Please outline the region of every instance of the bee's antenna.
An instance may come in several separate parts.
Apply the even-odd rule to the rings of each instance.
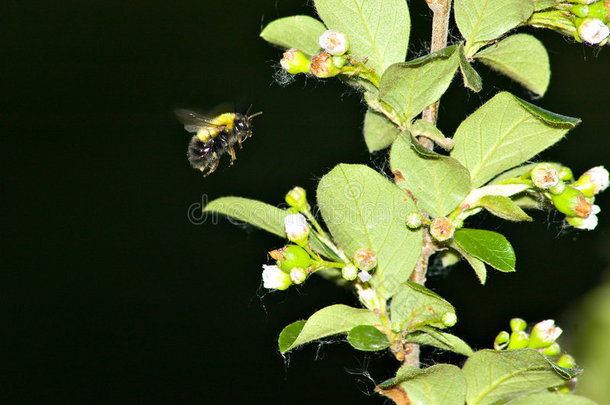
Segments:
[[[261,115],[264,113],[261,111],[258,112],[251,115],[247,116],[248,119],[250,119],[259,115]]]
[[[246,112],[246,116],[248,116],[249,111],[250,111],[253,106],[254,105],[250,104]]]

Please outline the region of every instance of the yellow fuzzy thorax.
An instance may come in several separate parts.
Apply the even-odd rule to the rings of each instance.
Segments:
[[[235,113],[223,113],[209,120],[210,125],[202,128],[198,131],[196,135],[202,142],[206,142],[211,139],[216,137],[222,132],[228,132],[233,130],[234,122],[236,117]]]

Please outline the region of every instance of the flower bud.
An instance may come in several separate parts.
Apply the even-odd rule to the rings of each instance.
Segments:
[[[346,35],[336,30],[326,30],[319,38],[319,43],[320,47],[330,54],[333,55],[342,55],[346,53],[349,48],[349,43],[348,39]]]
[[[572,186],[579,190],[587,197],[592,197],[609,187],[610,180],[608,171],[602,166],[598,166],[590,169],[581,176]]]
[[[497,350],[501,350],[507,347],[510,337],[509,333],[505,331],[501,331],[496,337],[494,341],[494,349]]]
[[[444,326],[449,327],[453,326],[455,325],[457,321],[457,317],[455,313],[451,312],[445,312],[441,317],[441,322]]]
[[[590,213],[593,205],[587,201],[583,193],[579,190],[569,185],[565,187],[564,192],[559,195],[551,194],[551,199],[556,209],[561,212],[570,217],[574,217],[586,218]]]
[[[290,270],[290,277],[291,281],[295,284],[299,284],[303,283],[306,279],[308,275],[308,273],[306,269],[301,267],[295,267]]]
[[[263,265],[263,271],[262,275],[263,281],[264,288],[271,289],[284,290],[288,288],[292,283],[290,276],[274,265]]]
[[[507,349],[512,350],[520,349],[528,347],[529,337],[527,333],[523,331],[514,331],[510,336],[510,340]]]
[[[353,256],[353,260],[357,267],[361,270],[365,271],[369,271],[376,267],[377,263],[377,260],[375,252],[368,248],[360,248],[355,251]]]
[[[340,69],[335,66],[332,60],[332,56],[327,53],[320,53],[312,57],[310,68],[313,75],[319,78],[327,78],[335,76],[340,73]]]
[[[306,191],[301,187],[296,186],[287,193],[285,197],[285,201],[292,207],[296,208],[299,210],[303,211],[309,208],[306,198]]]
[[[565,217],[568,224],[578,229],[588,230],[592,230],[596,228],[598,221],[597,215],[600,211],[599,206],[593,204],[590,214],[586,218],[574,217]]]
[[[569,181],[573,179],[573,174],[570,168],[566,166],[562,166],[558,172],[558,175],[561,181]]]
[[[532,330],[530,335],[530,339],[528,347],[536,349],[542,348],[546,348],[552,344],[562,333],[562,329],[556,326],[555,325],[554,320],[550,319],[548,320],[542,321],[536,324]]]
[[[447,218],[443,217],[434,218],[430,227],[430,232],[431,236],[438,241],[441,242],[451,239],[453,237],[455,230],[455,226],[451,220]]]
[[[358,279],[359,277],[360,281],[365,283],[371,280],[372,277],[371,274],[366,271],[360,271],[358,274]]]
[[[376,292],[372,288],[368,288],[364,289],[358,285],[357,289],[358,297],[361,302],[367,309],[372,310],[380,310],[381,306],[380,304],[380,300]]]
[[[413,229],[414,230],[420,228],[422,224],[422,217],[419,213],[415,212],[408,214],[406,221],[406,224],[409,229]]]
[[[346,280],[347,280],[351,281],[356,279],[358,275],[358,268],[352,263],[347,263],[342,269],[342,277]]]
[[[606,39],[610,34],[610,29],[605,25],[603,21],[597,18],[576,18],[575,20],[576,22],[577,32],[580,38],[584,41],[590,44],[595,45],[600,43]]]
[[[554,167],[548,164],[542,163],[537,165],[532,169],[531,173],[531,177],[532,181],[537,188],[542,189],[548,189],[554,186],[558,183],[559,179],[557,171]]]
[[[523,331],[527,328],[527,324],[526,321],[520,318],[512,318],[510,321],[510,325],[511,329],[513,332],[518,331]]]
[[[338,56],[333,56],[332,59],[334,65],[338,68],[342,68],[345,64],[347,62],[347,58],[345,55],[342,55]]]
[[[576,365],[575,360],[571,355],[567,354],[563,354],[559,359],[556,364],[561,367],[566,368],[573,369]]]
[[[286,245],[284,248],[270,252],[271,257],[277,260],[277,264],[280,269],[286,272],[290,272],[295,267],[307,268],[310,264],[311,259],[309,255],[302,247],[295,245]]]
[[[282,68],[291,74],[306,73],[310,71],[310,60],[300,51],[296,49],[292,48],[285,51],[283,57],[280,61]]]
[[[556,342],[554,342],[546,348],[542,350],[542,354],[543,354],[550,357],[560,354],[561,350],[560,345]]]
[[[309,230],[306,219],[302,214],[298,213],[296,214],[290,214],[286,216],[284,220],[285,228],[288,240],[289,240],[299,245],[304,245],[307,241]]]

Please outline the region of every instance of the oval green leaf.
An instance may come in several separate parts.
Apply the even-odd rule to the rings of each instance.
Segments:
[[[383,333],[379,331],[376,327],[368,325],[358,325],[350,330],[348,334],[347,339],[351,346],[358,350],[365,351],[376,351],[383,350],[389,347],[391,343]]]
[[[566,381],[555,370],[542,354],[532,349],[522,349],[509,351],[481,350],[470,356],[463,368],[468,386],[466,401],[468,405],[485,405],[506,403],[514,398],[560,385]]]
[[[406,282],[394,296],[391,302],[391,317],[392,323],[399,324],[402,330],[413,330],[419,327],[430,324],[439,327],[445,327],[441,321],[443,314],[447,313],[451,313],[455,315],[455,309],[451,304],[432,291],[416,283],[410,282]]]
[[[292,326],[299,323],[293,323],[287,327],[290,328],[281,344],[280,348],[281,354],[296,347],[320,338],[347,332],[357,325],[371,325],[382,324],[379,318],[374,312],[364,309],[353,308],[342,304],[338,304],[326,307],[314,313],[302,326],[300,332],[295,339],[293,335],[301,325]],[[292,340],[291,344],[288,340]]]
[[[391,106],[409,121],[417,115],[427,106],[439,100],[449,86],[458,67],[458,56],[456,52],[457,46],[451,46],[441,51],[413,61],[394,64],[388,68],[381,78],[379,89],[379,98]]]
[[[481,62],[513,79],[540,96],[544,95],[548,86],[550,79],[550,68],[548,55],[545,47],[539,40],[532,36],[527,34],[516,34],[509,37],[478,52],[474,57]]]
[[[278,340],[278,344],[280,352],[283,353],[287,351],[293,344],[301,332],[303,328],[307,321],[300,320],[302,321],[297,321],[285,327],[280,334]]]
[[[515,271],[516,257],[512,246],[504,236],[498,233],[486,230],[462,228],[456,231],[454,237],[455,242],[465,251],[500,271],[507,272]]]
[[[464,86],[475,92],[479,92],[482,88],[482,80],[480,76],[467,59],[464,53],[464,49],[462,45],[460,45],[459,56],[459,64],[464,83]]]
[[[490,195],[484,196],[479,200],[479,205],[491,213],[503,219],[516,222],[523,221],[532,221],[533,219],[518,206],[514,201],[507,197],[498,195]]]
[[[405,341],[411,343],[416,343],[422,345],[427,345],[439,348],[447,351],[451,351],[465,356],[469,356],[473,354],[473,351],[468,344],[458,337],[449,333],[437,330],[429,327],[425,327],[420,330],[416,331],[405,336]]]
[[[383,293],[385,298],[389,298],[411,274],[420,255],[422,243],[422,229],[414,231],[408,229],[405,224],[408,214],[417,211],[412,201],[405,192],[372,169],[362,165],[340,164],[322,178],[318,186],[317,198],[322,216],[332,235],[348,256],[352,256],[357,249],[365,247],[373,250],[377,256],[377,265],[371,283]]]
[[[368,110],[365,115],[363,131],[364,133],[364,138],[369,152],[373,152],[381,150],[392,144],[392,143],[400,133],[399,128],[384,116],[371,110]]]
[[[332,0],[315,0],[314,4],[319,15],[329,29],[335,29],[347,35],[350,43],[350,54],[361,61],[367,60],[366,65],[374,70],[381,76],[388,66],[405,60],[409,42],[410,18],[407,2],[403,0],[344,0],[340,1]]]
[[[260,34],[261,37],[268,42],[286,49],[294,48],[301,51],[310,58],[318,52],[320,48],[318,42],[319,37],[325,32],[326,28],[323,23],[309,16],[302,15],[281,18],[273,21],[266,26]]]
[[[410,143],[402,137],[398,137],[392,146],[390,156],[390,164],[397,185],[410,191],[417,198],[419,207],[433,217],[445,216],[457,207],[470,191],[470,172],[456,160],[446,156],[428,157],[422,156],[413,150]]]
[[[560,140],[578,121],[569,117],[560,116],[534,106],[505,92],[501,92],[495,96],[463,121],[458,128],[454,136],[455,145],[450,155],[470,170],[473,187],[479,187],[498,174],[524,162]]]
[[[283,238],[286,237],[284,225],[284,219],[287,214],[284,210],[259,201],[240,197],[222,197],[209,202],[203,209],[203,213],[215,213],[222,214],[246,223],[253,225]]]

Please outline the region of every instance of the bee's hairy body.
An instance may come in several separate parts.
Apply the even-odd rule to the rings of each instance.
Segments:
[[[183,123],[186,130],[194,134],[188,147],[187,156],[192,167],[204,172],[204,177],[213,172],[218,166],[222,155],[227,151],[230,156],[232,165],[236,158],[234,147],[236,143],[241,149],[243,141],[252,136],[250,118],[261,113],[248,116],[240,113],[225,113],[212,117],[206,116],[190,110],[176,109],[175,112],[178,119]]]

